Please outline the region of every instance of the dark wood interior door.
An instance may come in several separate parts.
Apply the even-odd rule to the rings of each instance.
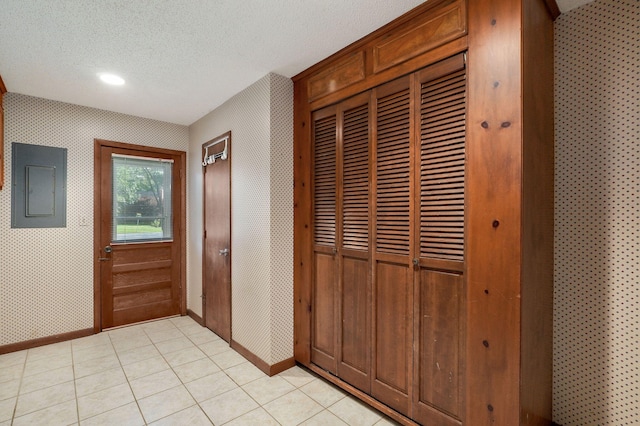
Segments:
[[[375,114],[374,127],[374,177],[375,191],[373,195],[375,200],[374,257],[373,309],[374,313],[372,391],[374,397],[407,416],[409,412],[409,397],[412,381],[412,346],[413,334],[412,325],[413,317],[412,236],[414,232],[411,216],[411,203],[413,191],[412,176],[411,116],[410,79],[406,77],[374,89]]]
[[[416,222],[421,225],[415,244],[419,264],[416,273],[417,295],[414,305],[416,312],[415,344],[417,355],[414,364],[415,385],[413,396],[414,409],[413,418],[424,424],[458,425],[462,419],[463,396],[465,316],[464,263],[466,124],[466,75],[463,55],[457,55],[418,73],[420,104],[420,137],[416,142],[420,144],[420,156],[416,156],[420,195],[414,199],[416,207]]]
[[[97,161],[96,166],[96,242],[99,306],[100,328],[104,329],[184,313],[183,258],[183,214],[184,184],[182,180],[185,156],[178,151],[160,150],[115,142],[96,140]],[[133,168],[120,174],[115,170],[114,158],[132,161]],[[128,195],[118,195],[118,179],[127,181],[123,185],[127,187]],[[130,199],[130,208],[123,214],[123,197]],[[156,171],[154,165],[164,163],[164,169]],[[145,164],[149,164],[148,175],[144,173]]]
[[[338,162],[339,166],[340,186],[338,190],[338,200],[340,229],[339,250],[339,291],[340,297],[339,328],[338,376],[364,392],[370,393],[371,339],[371,270],[369,261],[370,223],[369,217],[371,197],[369,158],[371,134],[370,118],[370,91],[341,103],[339,107]]]
[[[313,120],[314,124],[313,185],[313,210],[314,214],[313,227],[313,262],[314,277],[312,285],[312,304],[311,361],[335,375],[337,371],[337,331],[339,306],[338,279],[336,221],[336,193],[337,187],[336,178],[337,122],[336,107],[332,106],[314,113]]]
[[[231,132],[203,144],[203,156],[209,157],[213,156],[213,161],[203,167],[204,207],[203,261],[203,317],[205,326],[229,343],[231,338],[231,213],[231,188],[230,184]]]

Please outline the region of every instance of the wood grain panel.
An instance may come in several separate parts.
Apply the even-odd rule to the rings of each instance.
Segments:
[[[341,310],[341,354],[338,369],[338,376],[358,388],[366,392],[370,392],[370,317],[371,303],[369,295],[369,263],[367,259],[363,260],[343,257],[342,275]]]
[[[119,287],[114,289],[113,294],[114,296],[128,293],[139,292],[144,292],[155,291],[161,288],[167,287],[171,287],[171,281],[159,281],[143,284],[137,284],[124,287]]]
[[[151,245],[147,243],[143,243],[144,250],[141,251],[137,249],[141,246],[135,244],[117,245],[119,249],[111,255],[114,263],[115,264],[138,263],[154,261],[167,260],[171,259],[172,250],[171,243],[155,243]]]
[[[376,252],[409,256],[410,245],[410,110],[409,78],[403,78],[375,90],[376,102],[376,171]]]
[[[146,269],[129,271],[121,273],[113,273],[113,290],[120,288],[127,287],[134,285],[147,284],[165,281],[171,281],[172,277],[172,269],[169,267],[166,268],[156,269]]]
[[[372,380],[372,395],[376,398],[392,407],[401,413],[408,414],[409,408],[409,394],[413,335],[411,327],[412,321],[412,287],[410,281],[410,269],[404,265],[382,263],[378,262],[376,268],[376,279],[374,300],[375,318],[374,368]]]
[[[124,309],[134,308],[137,306],[143,306],[172,300],[171,299],[171,282],[166,282],[164,283],[159,283],[160,285],[137,287],[135,293],[129,292],[121,295],[114,291],[113,299],[114,313]]]
[[[308,108],[307,91],[306,83],[296,82],[294,86],[294,144],[293,148],[294,160],[294,202],[293,206],[294,218],[293,260],[294,258],[293,279],[294,323],[294,352],[295,360],[306,365],[310,365],[311,357],[311,326],[312,322],[311,309],[313,270],[313,262],[312,187],[312,125],[311,114]]]
[[[312,101],[316,99],[360,81],[365,78],[365,67],[364,52],[360,51],[350,55],[345,58],[338,61],[329,68],[309,78],[308,83],[308,98]]]
[[[440,8],[425,16],[426,20],[418,24],[381,39],[372,49],[373,57],[373,72],[377,73],[421,54],[447,42],[466,34],[466,9],[464,0],[460,0]]]
[[[521,422],[525,425],[549,425],[552,419],[553,333],[554,190],[554,144],[553,77],[554,73],[553,54],[554,26],[552,16],[540,1],[523,3],[524,60],[523,65],[523,78],[525,83],[523,89],[523,181],[522,302],[522,321]]]
[[[335,256],[317,253],[315,257],[315,273],[312,297],[312,344],[311,361],[336,375],[336,310],[337,306],[336,295],[336,267]]]
[[[150,303],[145,306],[153,309],[154,315],[150,316],[148,312],[146,312],[139,307],[113,310],[113,322],[118,325],[129,324],[148,320],[154,318],[175,315],[175,303],[172,301],[163,301],[152,304]]]
[[[467,369],[465,422],[474,425],[518,425],[520,420],[520,315],[522,173],[522,77],[521,34],[522,0],[475,0],[469,2],[469,28],[467,150],[468,209],[466,227],[469,237],[466,241],[467,302],[468,306],[466,356]]]
[[[452,422],[459,422],[461,411],[461,363],[463,336],[460,331],[463,326],[461,317],[463,281],[461,275],[438,272],[422,269],[420,273],[419,292],[419,333],[418,337],[419,355],[417,361],[419,378],[418,383],[417,406],[414,413],[416,419],[422,423],[428,424],[434,421],[432,409],[436,409],[452,417]]]

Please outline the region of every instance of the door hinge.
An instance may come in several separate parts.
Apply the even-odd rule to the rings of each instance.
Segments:
[[[205,229],[203,237],[205,240],[207,237],[207,232]]]

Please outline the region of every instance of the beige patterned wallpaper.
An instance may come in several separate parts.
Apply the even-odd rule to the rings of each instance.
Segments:
[[[556,111],[555,210],[554,380],[553,384],[554,420],[561,425],[640,425],[640,184],[640,2],[636,0],[597,0],[560,16],[555,25],[555,107]]]
[[[292,143],[293,116],[292,112],[293,84],[290,79],[274,74],[269,74],[190,126],[190,143],[188,189],[188,204],[193,212],[202,212],[202,176],[200,152],[202,143],[231,130],[232,136],[231,180],[232,228],[231,236],[232,268],[232,339],[240,344],[269,364],[273,364],[293,356],[293,274],[292,270],[293,214],[293,170]],[[200,300],[202,277],[202,216],[194,213],[187,230],[191,237],[188,250],[190,294],[189,308],[198,314],[203,314]]]
[[[94,138],[98,138],[186,151],[188,144],[188,127],[85,107],[16,94],[8,93],[4,97],[5,117],[5,156],[6,186],[0,193],[0,345],[8,344],[93,327],[93,202]],[[11,229],[11,142],[68,148],[67,181],[67,224],[66,228],[30,229]],[[81,220],[86,222],[88,226],[81,226]]]

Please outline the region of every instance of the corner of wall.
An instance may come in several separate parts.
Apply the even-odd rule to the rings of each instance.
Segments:
[[[270,194],[270,214],[271,260],[270,264],[271,334],[271,364],[293,357],[293,82],[288,78],[272,73],[269,74],[271,86],[270,91]]]

